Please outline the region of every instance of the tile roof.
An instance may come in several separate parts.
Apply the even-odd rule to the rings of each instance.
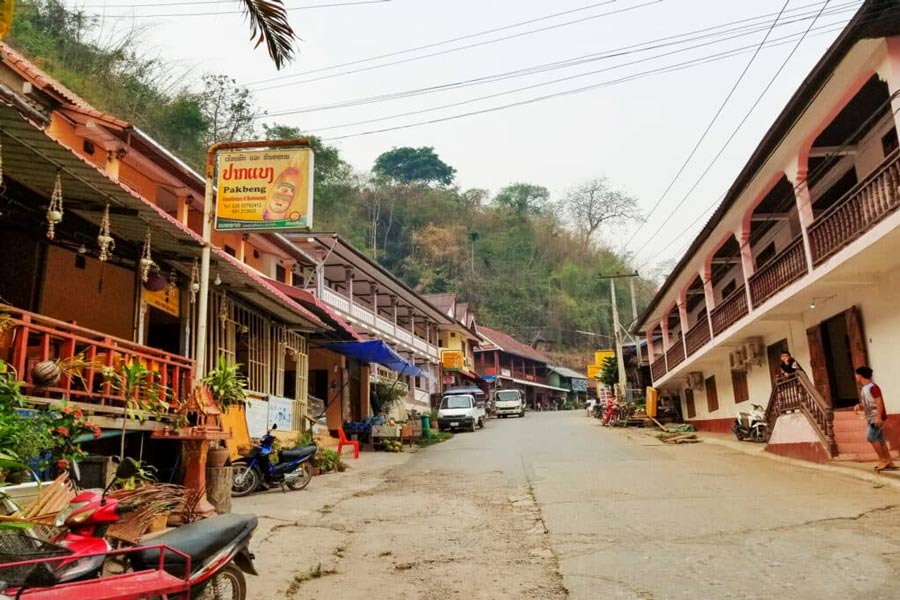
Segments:
[[[449,316],[453,316],[453,309],[456,304],[456,294],[452,292],[448,293],[422,294],[420,296],[426,300]]]
[[[479,333],[489,341],[496,345],[499,349],[507,353],[526,358],[539,362],[549,364],[550,360],[547,356],[537,350],[526,344],[517,340],[508,334],[479,325],[477,328]],[[482,348],[485,350],[490,350],[490,348]]]
[[[57,96],[66,102],[81,108],[86,108],[94,110],[88,102],[63,85],[11,47],[7,43],[0,42],[0,60],[11,67],[37,87],[46,93]]]

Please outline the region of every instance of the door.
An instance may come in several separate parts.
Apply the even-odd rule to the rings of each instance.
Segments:
[[[787,339],[783,339],[773,344],[772,344],[767,347],[767,357],[771,383],[774,388],[776,382],[781,374],[781,369],[780,365],[781,359],[781,354],[788,351],[788,344]]]
[[[834,406],[831,390],[831,382],[826,357],[826,350],[824,340],[822,323],[812,327],[807,330],[808,343],[810,356],[810,366],[813,382],[816,388],[829,406]]]
[[[854,373],[856,367],[867,364],[868,360],[864,333],[859,309],[855,306],[842,313],[837,314],[808,330],[808,337],[810,344],[810,361],[816,387],[827,401],[836,409],[850,408],[859,402],[859,398]]]
[[[687,418],[691,419],[696,417],[696,409],[693,390],[689,388],[684,390]]]

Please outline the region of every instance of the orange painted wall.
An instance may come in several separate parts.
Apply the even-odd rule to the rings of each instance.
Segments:
[[[86,258],[86,268],[82,270],[74,267],[77,254],[51,245],[48,249],[46,266],[39,313],[65,321],[75,321],[78,325],[127,340],[133,340],[133,330],[135,306],[135,272],[90,258]],[[102,278],[103,290],[98,289]]]

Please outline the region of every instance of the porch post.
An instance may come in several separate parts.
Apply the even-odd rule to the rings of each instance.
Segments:
[[[688,331],[688,320],[686,296],[686,290],[679,299],[677,303],[681,328],[681,342],[683,346],[685,357],[687,356],[686,335]]]
[[[652,364],[655,359],[655,350],[653,340],[653,333],[656,327],[652,327],[647,330],[646,335],[648,352],[649,362]]]
[[[714,286],[711,275],[711,267],[706,267],[699,272],[699,273],[703,286],[706,309],[706,316],[710,332],[710,340],[712,337],[713,332],[711,314],[716,305],[714,290]]]
[[[814,221],[811,196],[808,185],[808,152],[803,152],[796,157],[793,162],[785,171],[786,176],[793,186],[795,194],[795,201],[797,206],[807,266],[807,273],[811,272],[813,267],[813,257],[808,232]]]
[[[665,316],[660,323],[662,334],[662,339],[663,353],[668,352],[670,346],[669,339],[668,311]]]
[[[746,223],[735,233],[735,237],[739,245],[741,256],[741,263],[744,280],[744,291],[747,298],[748,308],[752,308],[752,296],[750,290],[750,279],[755,271],[755,266],[752,254],[752,248],[750,242],[750,224]]]
[[[887,56],[884,62],[878,70],[879,78],[888,84],[888,90],[890,94],[894,94],[900,91],[900,37],[892,37],[885,40],[887,52]],[[896,131],[900,132],[900,95],[893,97],[891,102]]]
[[[353,273],[351,269],[345,269],[345,285],[347,289],[349,305],[350,303],[351,307],[354,303],[354,293],[353,282],[354,278]]]

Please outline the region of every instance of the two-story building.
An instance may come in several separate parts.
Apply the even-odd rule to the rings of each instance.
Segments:
[[[451,321],[450,325],[440,328],[439,336],[441,357],[441,381],[443,388],[471,385],[487,388],[484,382],[475,372],[475,351],[479,344],[474,312],[467,303],[458,302],[456,293],[426,294],[422,297],[445,313]]]
[[[524,391],[527,406],[534,409],[552,406],[565,397],[569,389],[548,384],[549,358],[539,351],[503,332],[483,326],[478,326],[478,332],[481,339],[480,347],[476,349],[475,369],[479,376],[493,378],[499,388],[513,387]]]
[[[873,458],[861,425],[848,410],[859,401],[854,368],[867,363],[886,392],[886,407],[891,414],[900,413],[900,397],[888,391],[900,388],[900,375],[895,347],[900,330],[900,309],[896,302],[900,269],[900,166],[898,134],[900,103],[900,3],[886,0],[867,0],[789,100],[715,211],[640,318],[639,329],[646,333],[655,387],[681,397],[684,416],[702,430],[727,431],[736,414],[754,403],[765,405],[772,432],[769,450],[822,460]],[[779,354],[789,350],[804,368],[806,376],[783,378],[779,372]],[[886,430],[891,446],[900,445],[900,418],[890,418]]]

